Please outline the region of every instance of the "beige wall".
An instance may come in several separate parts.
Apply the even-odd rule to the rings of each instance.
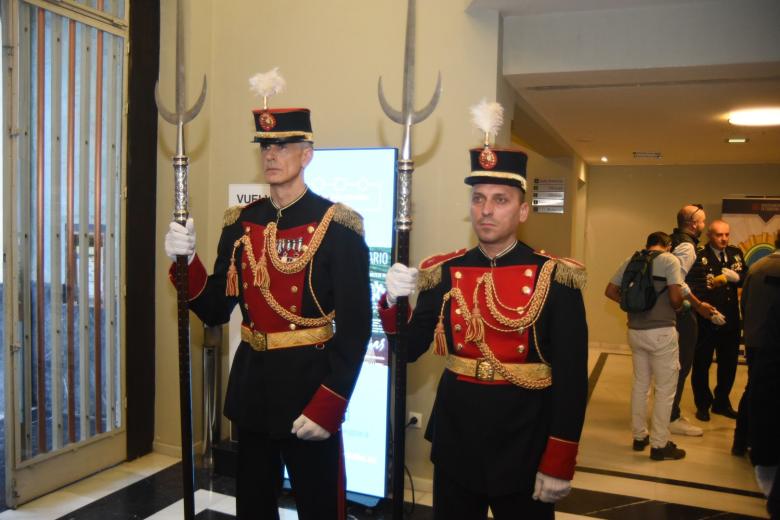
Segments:
[[[625,344],[625,315],[618,306],[602,296],[606,285],[619,264],[634,251],[642,247],[648,234],[658,230],[670,232],[675,225],[675,214],[686,203],[703,203],[709,221],[720,216],[721,201],[724,196],[732,194],[780,194],[780,165],[728,165],[723,166],[651,166],[643,167],[599,166],[591,167],[588,175],[586,243],[586,260],[589,275],[585,298],[591,343]]]

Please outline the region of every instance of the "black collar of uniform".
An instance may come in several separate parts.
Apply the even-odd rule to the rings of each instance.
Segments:
[[[519,241],[515,239],[513,243],[509,246],[504,249],[494,256],[492,257],[478,244],[478,249],[486,259],[490,262],[492,266],[495,266],[496,261],[511,252],[519,243]]]
[[[308,193],[309,189],[307,185],[304,185],[304,189],[302,193],[295,198],[294,200],[282,207],[278,206],[276,202],[274,201],[272,197],[269,197],[273,206],[277,211],[280,216],[283,211],[293,206],[301,200]]]

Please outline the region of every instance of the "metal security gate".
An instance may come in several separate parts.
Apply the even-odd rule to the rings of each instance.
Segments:
[[[4,211],[4,326],[6,402],[6,493],[9,506],[17,505],[125,459],[122,274],[124,136],[127,54],[127,0],[3,0],[2,7],[4,90]]]

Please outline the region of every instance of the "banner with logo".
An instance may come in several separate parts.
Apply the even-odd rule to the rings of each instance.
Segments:
[[[780,196],[740,196],[726,196],[722,203],[722,219],[730,225],[730,244],[738,247],[742,250],[745,261],[748,267],[760,259],[772,253],[775,249],[774,244],[775,238],[780,226]]]

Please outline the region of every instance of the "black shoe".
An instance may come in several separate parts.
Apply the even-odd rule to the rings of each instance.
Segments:
[[[642,439],[638,439],[640,440],[634,439],[633,442],[633,450],[636,451],[643,451],[649,444],[649,435],[647,435]]]
[[[650,458],[653,460],[678,460],[684,458],[686,453],[684,450],[680,449],[672,442],[668,441],[666,445],[662,448],[651,447],[650,454]]]
[[[699,421],[706,422],[710,421],[710,414],[709,410],[705,409],[697,409],[695,416]]]
[[[729,405],[724,406],[712,406],[711,412],[715,414],[722,415],[731,419],[737,419],[738,413]]]

